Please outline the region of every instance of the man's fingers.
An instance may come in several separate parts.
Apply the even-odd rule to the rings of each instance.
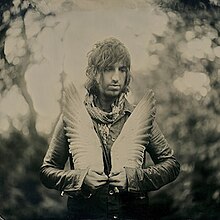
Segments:
[[[120,172],[117,172],[117,174],[112,176],[111,175],[109,179],[109,183],[111,186],[118,187],[124,189],[126,188],[126,184],[127,180],[126,179],[126,175],[125,170],[121,170]]]
[[[124,174],[121,172],[116,175],[110,177],[109,179],[110,183],[112,181],[118,182],[122,180],[123,178],[124,180]]]
[[[92,172],[98,173],[96,174],[103,175],[104,173],[104,171],[102,170],[96,170],[92,168],[89,170]]]
[[[99,187],[106,184],[106,181],[101,181],[97,183],[96,186],[97,187]]]
[[[96,189],[101,186],[106,184],[108,182],[106,181],[98,181],[92,178],[91,178],[84,183],[93,189]]]
[[[118,187],[122,187],[122,183],[120,182],[110,182],[109,184],[112,186]]]
[[[117,175],[121,173],[123,171],[112,171],[109,176],[110,177],[112,177]]]
[[[109,179],[110,182],[119,182],[120,180],[120,179],[119,175],[111,177]]]
[[[107,174],[106,176],[103,172],[101,175],[96,172],[97,171],[89,170],[88,175],[95,179],[99,181],[107,180],[108,179]]]
[[[95,181],[91,181],[90,186],[92,189],[96,189],[106,184],[108,182],[104,181],[97,181],[93,180]]]

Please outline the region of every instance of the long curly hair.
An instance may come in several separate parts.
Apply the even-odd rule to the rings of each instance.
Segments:
[[[131,60],[130,55],[126,47],[118,39],[114,38],[109,38],[97,43],[94,46],[92,50],[87,54],[88,58],[88,64],[86,70],[86,75],[88,79],[87,80],[85,84],[85,87],[90,94],[98,94],[98,82],[96,81],[96,77],[97,73],[104,73],[104,71],[108,66],[112,66],[117,63],[121,63],[125,66],[126,66],[128,70],[126,75],[126,79],[124,87],[122,91],[126,94],[129,90],[129,85],[131,78],[130,65],[131,67]]]

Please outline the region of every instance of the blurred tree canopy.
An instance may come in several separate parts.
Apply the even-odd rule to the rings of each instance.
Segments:
[[[220,203],[220,183],[219,179],[220,175],[219,167],[220,163],[219,156],[220,150],[219,146],[220,140],[220,71],[220,24],[219,20],[220,4],[216,1],[193,1],[156,1],[167,14],[169,18],[169,26],[166,32],[161,36],[154,36],[148,52],[152,56],[157,60],[155,69],[147,76],[143,74],[137,83],[137,87],[141,92],[145,86],[143,82],[155,89],[158,99],[159,122],[165,134],[169,139],[182,165],[180,177],[172,184],[164,188],[161,192],[153,194],[152,210],[156,211],[160,210],[158,217],[166,219],[218,219],[220,215],[219,205]]]
[[[22,0],[2,0],[0,3],[0,99],[5,96],[10,89],[14,86],[18,88],[28,106],[28,114],[23,117],[20,117],[19,122],[22,125],[21,130],[17,130],[9,117],[10,127],[7,136],[0,134],[0,156],[1,160],[0,169],[0,215],[6,219],[46,219],[50,217],[58,218],[65,215],[64,206],[64,200],[61,201],[60,196],[43,188],[39,179],[39,169],[45,152],[45,148],[48,144],[48,137],[37,132],[36,127],[37,113],[34,107],[32,98],[27,88],[27,84],[25,78],[25,74],[29,65],[40,62],[43,59],[36,56],[34,45],[34,40],[46,25],[43,21],[47,16],[54,16],[53,13],[47,11],[47,7],[43,7],[45,2]],[[35,13],[35,20],[30,20],[30,14]],[[33,25],[37,23],[37,27]],[[38,26],[39,22],[42,25]]]
[[[151,193],[151,211],[160,219],[218,219],[220,215],[219,207],[220,203],[220,162],[219,158],[220,120],[220,21],[219,17],[220,3],[215,0],[167,0],[161,1],[157,0],[152,3],[158,5],[166,14],[169,20],[166,31],[160,35],[154,35],[147,51],[152,64],[148,74],[140,71],[133,84],[136,100],[140,99],[147,86],[154,89],[158,102],[158,122],[163,132],[176,152],[177,157],[182,166],[179,178],[173,183],[163,188],[158,192]],[[32,98],[27,89],[25,74],[30,64],[40,62],[43,58],[39,57],[33,47],[35,38],[46,26],[46,18],[55,16],[54,12],[49,9],[44,1],[28,0],[1,0],[0,5],[0,92],[2,98],[14,85],[18,87],[28,105],[29,111],[27,119],[21,118],[21,121],[25,121],[21,130],[17,130],[11,122],[10,132],[7,137],[0,135],[0,214],[7,219],[46,219],[50,217],[59,218],[65,215],[63,202],[52,192],[41,186],[38,175],[38,171],[45,151],[45,147],[48,143],[48,136],[37,133],[36,126],[37,113],[34,107]],[[34,13],[34,20],[30,20],[29,13]],[[28,30],[36,23],[35,29]]]

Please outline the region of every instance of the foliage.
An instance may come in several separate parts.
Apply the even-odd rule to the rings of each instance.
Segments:
[[[58,218],[65,215],[64,208],[64,204],[58,195],[43,188],[40,182],[38,173],[45,152],[48,145],[47,138],[38,134],[36,127],[37,114],[34,107],[32,98],[27,89],[25,74],[30,64],[39,62],[39,58],[33,57],[33,41],[44,26],[43,22],[46,16],[52,16],[52,13],[46,13],[46,11],[36,7],[36,1],[20,0],[0,1],[0,98],[6,95],[13,85],[17,86],[28,105],[29,111],[25,118],[18,119],[18,122],[24,126],[18,131],[11,122],[10,128],[7,136],[3,135],[0,136],[0,158],[1,156],[0,173],[1,178],[0,185],[0,214],[7,219],[41,219],[49,217]],[[41,23],[42,27],[33,30],[32,27],[33,22],[37,23]],[[28,16],[32,13],[35,13],[35,21],[30,21]],[[55,205],[59,208],[54,209]]]
[[[182,12],[199,10],[216,9],[220,4],[218,1],[219,0],[155,0],[156,4],[161,6],[162,8],[170,10],[171,9],[175,11],[182,11]]]
[[[1,205],[0,212],[6,219],[34,219],[43,219],[49,213],[50,217],[58,217],[62,215],[65,216],[64,209],[60,200],[55,194],[43,189],[39,179],[39,169],[48,144],[46,137],[36,135],[35,137],[31,136],[25,136],[19,131],[14,128],[13,129],[7,138],[0,135],[0,141],[1,143],[0,148],[1,152],[0,157],[1,161],[0,168],[0,176],[5,178],[1,178],[0,187],[0,195],[1,193],[0,202]],[[57,205],[58,208],[54,211],[53,205]],[[54,199],[54,200],[51,208],[51,200]]]
[[[219,113],[220,105],[219,101],[220,93],[220,84],[219,71],[220,57],[218,51],[220,42],[219,39],[220,31],[217,11],[220,9],[206,11],[200,10],[195,10],[190,14],[185,11],[174,12],[166,8],[169,19],[169,29],[161,36],[155,36],[149,48],[149,55],[158,57],[159,63],[155,70],[151,70],[149,75],[143,75],[137,82],[136,87],[141,91],[147,85],[155,89],[158,99],[158,111],[159,113],[158,122],[170,143],[174,148],[178,158],[182,166],[180,175],[176,182],[161,190],[159,193],[152,193],[152,212],[158,213],[158,217],[166,219],[218,219],[220,215],[219,206],[220,200],[219,163],[219,151],[220,131],[219,126],[220,120]],[[206,92],[202,94],[201,90],[195,91],[195,88],[200,82],[190,82],[190,77],[194,74],[200,74],[201,72],[207,77],[208,85],[205,83]],[[179,79],[183,79],[185,74],[189,76],[188,81],[181,80],[179,85],[177,83]],[[210,42],[206,45],[204,39]],[[199,47],[195,46],[200,40]],[[190,83],[195,86],[190,88]],[[158,45],[164,45],[160,48]]]

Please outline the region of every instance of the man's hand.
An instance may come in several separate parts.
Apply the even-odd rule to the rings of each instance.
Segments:
[[[113,186],[118,187],[118,188],[123,190],[126,189],[127,185],[127,181],[125,169],[123,167],[123,169],[119,171],[115,171],[110,174],[109,177],[109,184]]]
[[[102,172],[98,171],[91,169],[90,168],[84,180],[84,184],[86,184],[91,190],[95,190],[101,186],[107,183],[108,179],[108,176],[103,173],[105,172]]]

